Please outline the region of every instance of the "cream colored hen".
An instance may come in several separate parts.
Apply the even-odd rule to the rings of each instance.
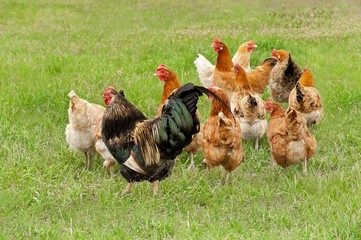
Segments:
[[[69,123],[66,127],[65,133],[66,137],[66,141],[69,145],[69,149],[77,151],[84,152],[86,159],[86,169],[90,169],[92,156],[93,157],[98,151],[105,160],[103,165],[106,167],[113,173],[113,168],[115,160],[106,148],[101,138],[101,120],[104,114],[105,108],[97,104],[91,103],[78,97],[74,91],[71,91],[68,95],[70,99],[68,111]]]

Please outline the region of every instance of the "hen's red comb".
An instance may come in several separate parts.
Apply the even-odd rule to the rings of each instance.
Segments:
[[[157,71],[164,69],[166,69],[166,68],[165,64],[160,64],[156,70]]]
[[[268,98],[266,102],[268,103],[272,103],[273,101],[273,99],[272,98]]]
[[[213,45],[214,45],[218,44],[221,40],[222,39],[218,38],[213,41]]]

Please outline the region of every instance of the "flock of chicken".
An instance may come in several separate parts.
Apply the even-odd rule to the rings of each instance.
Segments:
[[[72,90],[69,94],[70,104],[68,111],[69,123],[66,127],[66,140],[70,149],[84,152],[89,170],[91,158],[98,152],[105,159],[104,165],[113,175],[115,162],[119,163],[119,171],[128,183],[125,191],[130,192],[133,182],[147,180],[153,183],[153,193],[157,195],[159,182],[170,175],[175,163],[176,157],[183,151],[188,152],[191,162],[191,167],[194,167],[193,156],[197,151],[202,150],[204,154],[203,163],[211,168],[222,165],[226,171],[225,183],[229,182],[230,173],[238,167],[243,160],[242,139],[255,139],[255,149],[259,148],[259,139],[266,133],[272,156],[272,162],[285,168],[291,164],[304,163],[304,173],[307,173],[307,161],[314,155],[317,146],[316,139],[308,129],[312,124],[316,124],[322,119],[323,109],[320,95],[315,86],[312,74],[307,68],[302,69],[292,59],[290,53],[284,50],[272,50],[272,57],[266,59],[258,66],[252,70],[250,66],[250,55],[257,46],[252,40],[241,45],[232,59],[227,45],[216,38],[213,43],[214,51],[218,54],[215,66],[200,54],[194,62],[200,79],[204,87],[194,85],[189,83],[182,86],[176,74],[163,64],[158,67],[155,74],[164,84],[162,99],[155,119],[147,119],[142,112],[126,99],[122,89],[118,92],[111,86],[104,91],[103,97],[106,108],[79,98]],[[200,124],[200,115],[197,109],[198,98],[203,94],[208,95],[212,102],[209,116],[204,124]],[[272,97],[265,101],[261,97],[269,85]],[[286,111],[279,103],[288,102],[289,106]],[[266,112],[271,115],[267,123]]]

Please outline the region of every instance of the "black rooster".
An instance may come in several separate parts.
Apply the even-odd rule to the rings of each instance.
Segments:
[[[153,183],[153,193],[157,195],[159,182],[170,175],[175,163],[176,156],[182,152],[183,148],[190,143],[194,134],[198,133],[200,124],[196,114],[198,98],[204,93],[215,97],[219,99],[214,93],[205,88],[188,83],[186,84],[170,95],[162,110],[161,116],[154,119],[147,119],[142,112],[126,99],[122,92],[118,93],[112,88],[109,95],[103,97],[107,98],[112,97],[111,102],[106,109],[102,121],[102,134],[103,140],[110,152],[118,162],[120,167],[120,173],[128,182],[125,192],[130,192],[132,186],[132,182],[147,180]]]

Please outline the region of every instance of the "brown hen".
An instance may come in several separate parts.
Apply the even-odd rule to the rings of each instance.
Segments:
[[[270,99],[265,102],[265,109],[270,113],[271,117],[269,121],[267,132],[268,143],[270,145],[272,157],[272,162],[275,163],[284,168],[288,167],[289,165],[301,163],[303,162],[304,166],[303,170],[306,175],[307,173],[307,163],[311,157],[315,154],[317,146],[316,139],[308,129],[305,120],[297,110],[290,108],[286,111],[277,103]]]
[[[242,142],[240,124],[234,117],[230,110],[230,104],[226,94],[219,88],[215,86],[211,86],[209,89],[219,96],[224,101],[222,102],[213,98],[210,115],[204,126],[204,136],[203,149],[205,158],[204,161],[209,167],[213,168],[217,166],[222,165],[226,171],[226,175],[225,184],[229,182],[230,173],[236,169],[243,160]]]

